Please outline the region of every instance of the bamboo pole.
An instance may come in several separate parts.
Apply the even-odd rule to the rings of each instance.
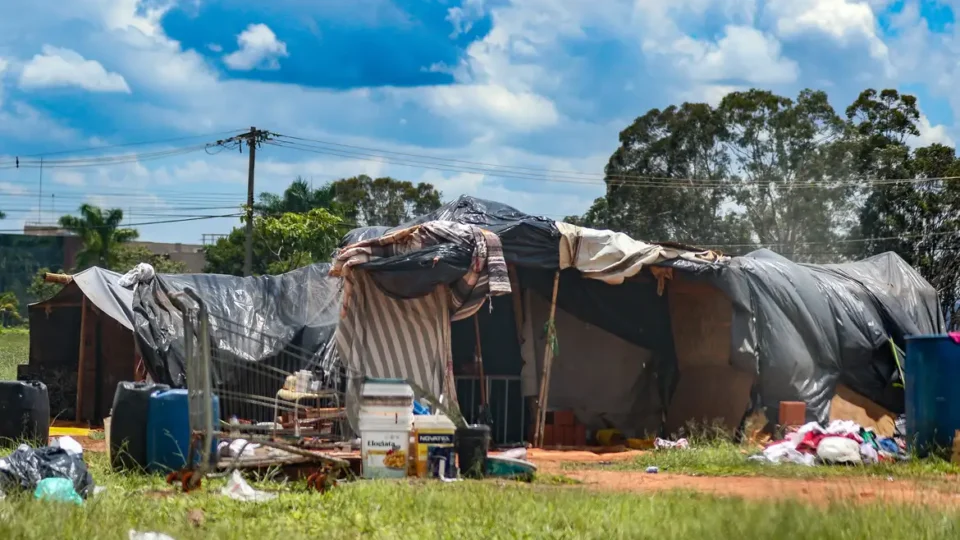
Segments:
[[[535,446],[543,447],[543,437],[546,418],[548,396],[549,392],[549,381],[551,373],[553,357],[553,343],[555,331],[555,317],[557,296],[559,284],[560,271],[558,270],[555,274],[549,316],[547,326],[547,333],[544,354],[544,364],[542,369],[538,399],[534,439]]]
[[[43,279],[46,282],[53,283],[57,283],[65,285],[71,283],[73,279],[72,276],[65,274],[48,273],[50,272],[44,274]]]

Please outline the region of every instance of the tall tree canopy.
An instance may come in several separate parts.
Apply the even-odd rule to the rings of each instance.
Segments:
[[[960,163],[953,148],[935,144],[917,149],[909,145],[918,136],[920,114],[915,97],[892,90],[865,90],[839,115],[824,92],[804,90],[793,99],[757,89],[727,94],[716,107],[700,103],[688,103],[647,111],[620,134],[620,143],[606,166],[606,193],[581,217],[570,218],[582,224],[624,231],[637,238],[658,241],[669,240],[719,249],[736,255],[764,246],[800,262],[833,262],[894,251],[915,267],[939,290],[945,308],[951,313],[960,299],[960,231]]]
[[[401,181],[388,177],[374,178],[364,175],[335,181],[329,186],[343,216],[346,220],[359,226],[396,226],[404,222],[437,209],[441,206],[441,194],[433,185],[426,183],[413,184],[407,181]]]
[[[79,216],[66,215],[59,219],[61,227],[78,235],[82,239],[83,247],[77,255],[77,271],[96,266],[111,268],[117,265],[119,250],[122,244],[134,240],[138,237],[138,232],[134,229],[120,227],[123,217],[122,209],[111,209],[104,211],[98,207],[84,203],[79,209]]]

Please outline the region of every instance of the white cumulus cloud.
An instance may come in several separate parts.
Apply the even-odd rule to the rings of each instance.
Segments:
[[[852,0],[772,0],[768,7],[776,18],[776,26],[778,34],[784,37],[793,37],[813,31],[821,32],[843,43],[856,39],[866,40],[872,57],[886,61],[889,53],[888,47],[878,35],[876,18],[871,3]]]
[[[669,52],[678,56],[678,65],[685,70],[690,78],[703,81],[742,80],[754,84],[773,84],[792,83],[798,78],[799,68],[795,62],[782,56],[780,43],[775,37],[765,34],[755,28],[743,26],[727,26],[724,30],[724,35],[715,43],[697,40],[685,35],[673,43]]]
[[[920,133],[919,136],[912,137],[906,142],[914,147],[924,147],[936,143],[951,147],[955,147],[955,143],[948,133],[948,127],[942,124],[932,125],[930,119],[925,115],[921,114],[917,126]]]
[[[238,50],[225,56],[224,61],[228,67],[235,70],[246,71],[257,69],[275,70],[279,68],[279,58],[289,56],[286,44],[278,39],[275,33],[265,24],[251,24],[237,37]]]
[[[510,125],[519,130],[532,130],[555,125],[559,120],[559,114],[553,102],[535,93],[509,90],[496,84],[460,84],[456,85],[429,87],[426,94],[426,105],[436,114],[451,117],[461,117],[481,121],[493,120],[498,123]]]
[[[108,71],[98,61],[86,59],[74,50],[44,45],[41,54],[36,55],[24,65],[20,75],[19,84],[21,88],[26,89],[61,87],[78,87],[93,92],[117,92],[130,93],[130,88],[122,75]]]

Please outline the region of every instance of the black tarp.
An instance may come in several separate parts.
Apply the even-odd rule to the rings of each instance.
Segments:
[[[338,322],[341,299],[341,280],[329,276],[330,264],[316,264],[276,276],[241,277],[207,274],[161,275],[137,285],[133,299],[133,309],[136,339],[146,366],[154,381],[181,388],[185,383],[184,345],[182,315],[171,302],[170,294],[192,288],[208,306],[211,326],[211,355],[222,365],[241,365],[241,361],[256,362],[293,372],[321,359],[332,348],[332,339]],[[256,381],[237,380],[252,371],[217,372],[215,383],[236,390],[242,386],[256,385]]]
[[[859,262],[825,266],[797,264],[766,249],[717,264],[678,259],[659,263],[683,274],[685,279],[702,280],[720,289],[732,302],[730,365],[759,376],[758,390],[763,405],[774,412],[781,400],[806,401],[810,418],[826,420],[837,383],[841,383],[895,412],[903,411],[903,394],[891,389],[898,375],[888,338],[902,349],[905,336],[945,332],[945,325],[935,290],[896,254],[887,253]],[[573,315],[633,343],[658,352],[661,385],[668,397],[675,382],[675,358],[666,303],[649,284],[610,285],[582,277],[575,271],[562,272],[558,304]],[[463,197],[414,223],[437,219],[480,225],[500,234],[507,261],[520,269],[524,285],[549,298],[553,271],[559,266],[559,232],[552,221],[528,216],[503,204]],[[412,298],[440,283],[449,283],[459,277],[456,270],[464,265],[464,253],[455,253],[446,261],[441,250],[434,249],[383,259],[362,266],[388,294]],[[344,238],[344,245],[387,232],[383,228],[354,230]]]

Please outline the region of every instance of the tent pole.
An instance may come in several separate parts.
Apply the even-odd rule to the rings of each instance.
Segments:
[[[86,337],[87,314],[88,308],[86,295],[83,295],[81,305],[81,319],[77,378],[76,395],[75,418],[75,422],[80,422],[82,417],[82,407],[84,395],[84,380],[86,349],[85,343]]]
[[[481,339],[479,323],[477,314],[474,314],[473,317],[475,333],[475,361],[477,365],[480,388],[480,401],[481,411],[485,411],[487,404],[487,396],[486,381],[484,373]]]
[[[557,296],[559,284],[560,270],[555,272],[550,311],[547,326],[547,333],[544,354],[544,362],[541,375],[539,393],[536,410],[536,421],[534,435],[534,443],[536,447],[543,447],[543,439],[546,417],[549,386],[553,357],[553,343],[555,336],[555,317]]]

